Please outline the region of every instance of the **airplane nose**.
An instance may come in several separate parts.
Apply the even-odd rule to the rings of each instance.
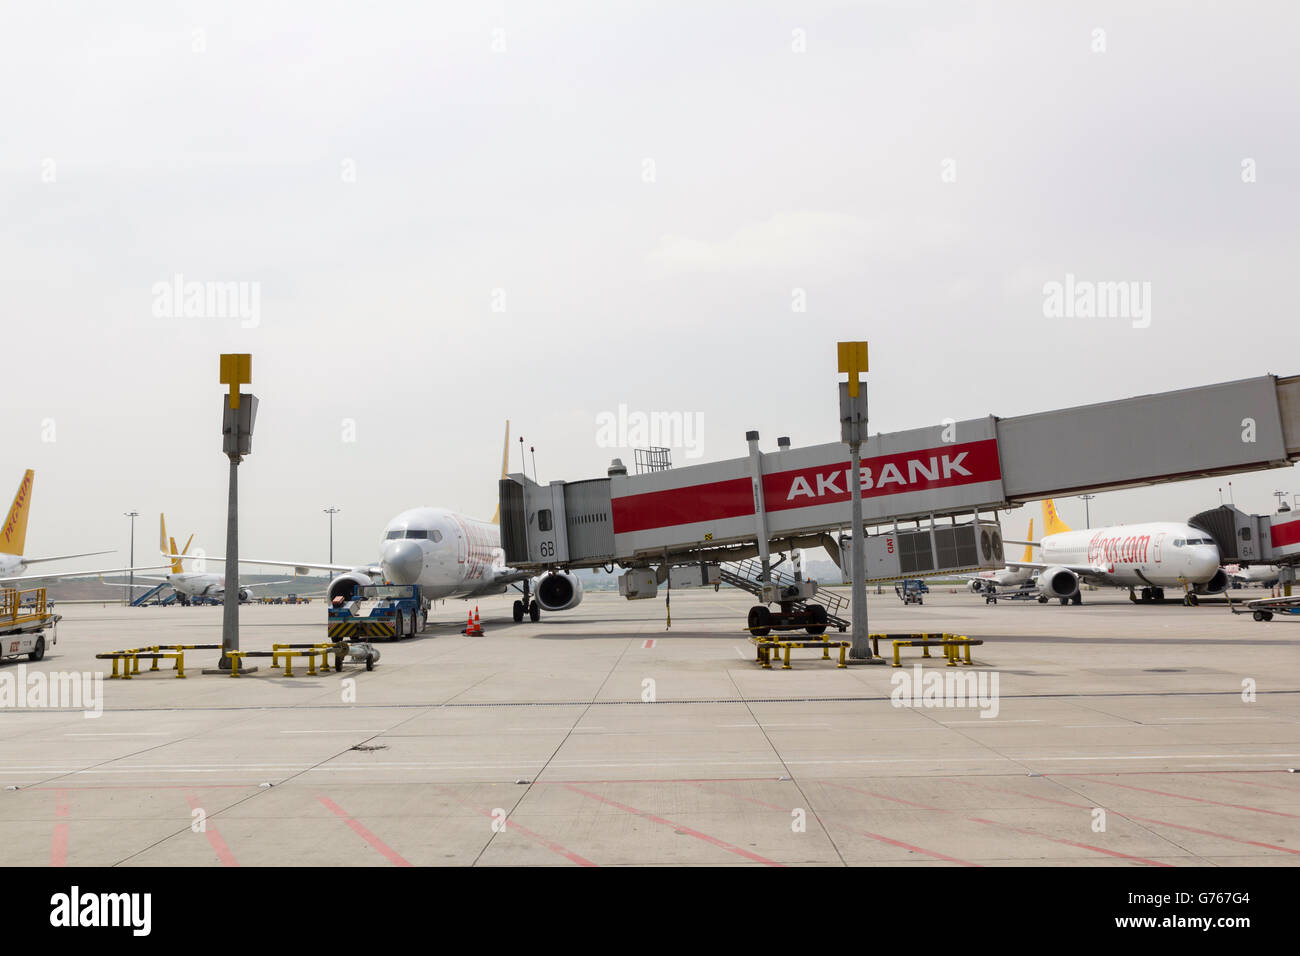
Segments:
[[[386,578],[394,584],[409,585],[418,583],[424,561],[424,553],[417,541],[406,539],[390,541],[386,543],[381,558],[381,562]]]

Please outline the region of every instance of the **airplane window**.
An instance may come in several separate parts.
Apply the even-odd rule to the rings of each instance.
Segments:
[[[428,539],[428,532],[424,530],[408,529],[405,533],[405,538],[412,539]]]
[[[430,537],[435,543],[442,541],[442,536],[440,532],[436,530],[432,530]]]
[[[1177,548],[1179,547],[1183,547],[1186,542],[1183,538],[1178,538],[1173,541],[1173,546]]]
[[[403,533],[401,529],[389,531],[385,536],[386,540],[400,539],[403,535]]]

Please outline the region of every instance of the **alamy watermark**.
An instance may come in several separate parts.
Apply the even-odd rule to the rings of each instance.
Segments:
[[[85,718],[99,718],[103,712],[103,672],[54,672],[34,671],[29,674],[25,664],[19,664],[16,668],[0,671],[0,709],[83,709]]]
[[[1119,318],[1131,320],[1133,328],[1148,328],[1151,323],[1151,283],[1147,281],[1097,281],[1077,279],[1073,273],[1067,273],[1063,282],[1054,280],[1043,283],[1043,315],[1048,318],[1093,319]]]
[[[260,323],[260,309],[261,289],[259,282],[241,281],[187,281],[183,275],[178,273],[169,281],[159,281],[152,286],[152,315],[161,318],[238,319],[243,328],[257,328]]]
[[[673,411],[630,411],[626,404],[620,403],[616,412],[604,411],[597,414],[595,419],[597,447],[603,448],[624,449],[659,447],[683,450],[686,459],[696,459],[702,456],[703,413],[697,412]]]
[[[924,669],[918,664],[912,667],[911,672],[903,670],[892,675],[891,703],[896,707],[933,708],[956,708],[975,707],[980,710],[980,718],[995,718],[1000,710],[999,672],[982,670],[977,672],[949,670],[942,672]]]

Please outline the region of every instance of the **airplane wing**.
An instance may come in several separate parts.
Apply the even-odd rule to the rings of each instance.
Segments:
[[[32,574],[19,576],[0,578],[2,583],[82,577],[89,577],[97,575],[149,571],[167,570],[169,566],[158,566],[143,568],[125,568],[93,569],[77,571]]]
[[[91,556],[115,553],[112,549],[103,551],[89,552],[84,553],[35,558],[26,557],[22,558],[23,564],[28,565]],[[85,572],[88,573],[96,573],[94,572]]]
[[[241,586],[246,587],[262,587],[282,584],[295,583],[297,578],[286,579],[273,581],[252,581],[243,583]]]
[[[1041,571],[1050,568],[1061,567],[1071,571],[1082,577],[1103,579],[1107,577],[1106,569],[1098,566],[1061,564],[1051,564],[1040,562],[1007,561],[1006,565],[1008,569],[1027,568]]]
[[[278,567],[293,568],[297,574],[306,574],[313,570],[321,570],[335,572],[363,571],[369,573],[382,573],[382,569],[375,565],[359,565],[353,564],[345,565],[325,563],[262,559],[253,559],[240,557],[239,564],[265,565]],[[181,561],[206,559],[216,565],[224,565],[224,556],[208,554],[206,555],[179,555],[173,556]]]
[[[494,585],[506,585],[528,579],[536,576],[536,572],[523,571],[512,569],[506,569],[497,573],[493,578],[491,584]]]

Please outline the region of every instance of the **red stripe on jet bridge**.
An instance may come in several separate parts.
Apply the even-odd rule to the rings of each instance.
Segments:
[[[867,498],[1001,480],[1001,472],[996,439],[983,440],[862,459],[862,498]],[[611,509],[615,534],[749,516],[755,513],[750,479],[740,478],[614,498]],[[763,483],[766,510],[781,511],[850,501],[848,460],[764,475]]]
[[[1300,544],[1300,518],[1281,524],[1273,524],[1270,529],[1270,538],[1272,546],[1276,548]]]

